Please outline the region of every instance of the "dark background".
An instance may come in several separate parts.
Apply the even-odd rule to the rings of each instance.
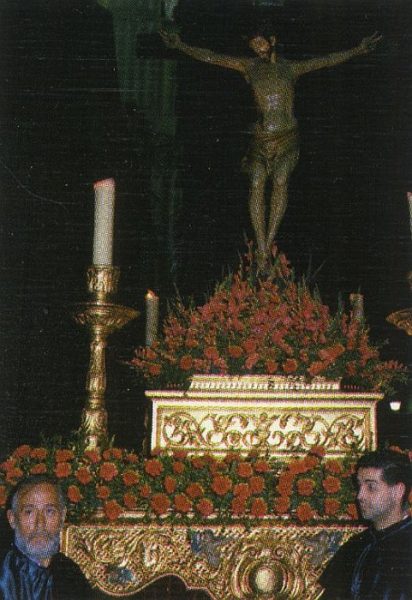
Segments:
[[[149,287],[161,296],[161,312],[177,289],[183,297],[194,296],[199,303],[227,269],[235,267],[251,233],[247,205],[248,183],[240,168],[254,118],[253,102],[247,85],[238,74],[196,62],[164,48],[155,34],[136,39],[136,51],[143,57],[177,60],[176,134],[173,141],[176,179],[182,195],[172,209],[164,199],[153,196],[152,185],[154,133],[138,106],[123,103],[118,82],[112,12],[89,0],[3,0],[0,5],[0,46],[1,301],[1,454],[5,455],[19,443],[38,443],[41,435],[66,434],[79,427],[89,355],[87,334],[72,318],[77,303],[87,300],[85,270],[91,262],[93,229],[93,182],[106,176],[116,179],[115,263],[122,268],[118,302],[141,310],[141,317],[110,338],[107,355],[109,428],[117,444],[140,449],[145,401],[142,386],[124,363],[144,340],[144,295]],[[288,209],[277,240],[299,275],[305,274],[319,286],[323,300],[335,310],[339,293],[347,304],[349,292],[361,290],[365,297],[365,309],[374,342],[388,340],[382,356],[410,363],[409,336],[385,322],[387,314],[412,304],[405,276],[410,268],[411,241],[406,193],[411,190],[411,4],[409,0],[293,0],[282,2],[181,0],[174,14],[185,42],[233,54],[247,54],[246,37],[257,30],[277,35],[282,53],[288,58],[306,58],[356,46],[363,37],[378,31],[384,37],[373,54],[302,77],[296,88],[296,111],[301,133],[301,157],[290,184]],[[399,414],[391,413],[385,400],[379,409],[380,439],[409,445],[410,419],[405,407],[409,392],[406,387],[398,393],[404,405]],[[165,232],[173,226],[172,247]]]

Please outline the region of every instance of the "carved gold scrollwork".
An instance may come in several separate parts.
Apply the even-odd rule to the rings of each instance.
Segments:
[[[107,302],[107,297],[117,292],[118,284],[120,276],[120,270],[118,267],[108,266],[101,266],[91,265],[87,271],[87,284],[89,292],[94,295],[97,296]]]
[[[252,544],[240,543],[236,553],[237,558],[231,580],[232,588],[236,598],[274,598],[282,600],[299,598],[303,597],[308,570],[302,562],[303,556],[302,548],[298,545],[294,539],[289,539],[285,536],[278,538],[269,533],[264,533],[255,537]]]
[[[172,574],[181,578],[190,589],[206,589],[213,600],[318,600],[321,590],[316,581],[325,563],[341,544],[360,528],[278,526],[275,521],[247,530],[239,525],[227,526],[223,529],[217,526],[199,527],[189,531],[185,526],[160,524],[88,525],[70,526],[63,532],[62,551],[77,562],[89,580],[104,592],[114,596],[127,596],[138,592],[151,582],[165,575]]]
[[[334,420],[329,420],[317,413],[310,415],[295,410],[277,414],[246,414],[236,413],[221,415],[209,413],[197,420],[196,416],[184,411],[177,411],[165,415],[161,432],[166,445],[204,449],[206,451],[212,451],[216,448],[228,450],[234,447],[249,451],[256,448],[296,451],[308,450],[314,445],[323,445],[328,448],[338,448],[342,451],[349,451],[354,444],[362,446],[365,442],[363,417],[348,413],[338,415]]]

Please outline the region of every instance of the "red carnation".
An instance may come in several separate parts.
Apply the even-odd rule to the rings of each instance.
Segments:
[[[124,494],[123,498],[124,506],[130,510],[131,510],[135,509],[137,505],[137,501],[135,496],[128,492]]]
[[[118,474],[118,470],[115,464],[111,462],[105,462],[100,466],[99,470],[99,474],[100,478],[106,481],[110,481]]]
[[[249,479],[249,484],[252,494],[259,494],[263,492],[265,485],[265,483],[263,477],[259,476],[254,476]]]
[[[283,496],[291,494],[292,490],[293,482],[294,479],[292,474],[286,473],[281,473],[278,479],[278,483],[276,487],[279,493]]]
[[[327,366],[327,364],[321,361],[315,361],[309,366],[308,371],[308,373],[313,377],[319,374],[323,371],[324,371]]]
[[[184,460],[186,457],[187,459],[187,451],[183,450],[176,450],[174,451],[173,452],[173,458],[177,460]]]
[[[196,508],[199,513],[204,517],[208,517],[209,516],[213,513],[214,509],[213,503],[208,499],[207,498],[203,498],[196,504]]]
[[[239,462],[237,469],[237,473],[240,477],[244,478],[248,478],[252,476],[253,474],[253,469],[250,463],[245,462],[241,462],[240,464]]]
[[[116,500],[110,500],[104,503],[104,512],[107,518],[111,521],[113,521],[117,519],[123,511],[122,507],[120,506]]]
[[[146,461],[144,466],[145,472],[153,477],[157,477],[161,474],[163,470],[163,466],[161,462],[157,459],[150,459]]]
[[[352,503],[351,503],[349,504],[348,505],[346,511],[352,520],[356,520],[360,517],[359,516],[356,504]]]
[[[179,363],[179,367],[183,370],[186,371],[191,369],[193,365],[193,360],[191,356],[189,355],[185,355],[180,359]]]
[[[218,496],[223,496],[231,490],[232,486],[232,481],[227,476],[221,475],[216,475],[212,481],[211,488]]]
[[[284,372],[288,374],[296,372],[298,368],[298,363],[295,359],[289,358],[282,364],[282,368]]]
[[[55,455],[55,459],[56,463],[62,462],[66,462],[71,460],[74,458],[74,454],[71,450],[65,449],[59,449],[61,450],[56,450]]]
[[[45,463],[39,463],[30,468],[30,473],[33,474],[43,474],[47,472],[47,467]]]
[[[84,467],[80,467],[75,473],[75,475],[78,481],[84,485],[86,485],[92,481],[92,476],[88,468]]]
[[[100,453],[96,450],[86,450],[84,453],[84,457],[88,459],[91,463],[95,464],[99,462],[101,458],[100,455]]]
[[[152,376],[158,376],[161,372],[161,365],[160,365],[156,363],[151,363],[153,364],[149,364],[148,369],[149,374]]]
[[[216,360],[219,358],[219,354],[217,349],[213,346],[209,346],[204,349],[204,355],[207,359],[212,360]]]
[[[245,340],[242,345],[246,352],[249,354],[255,353],[257,346],[257,342],[255,339],[249,338]]]
[[[309,454],[303,458],[303,463],[307,469],[308,470],[314,469],[315,467],[319,465],[319,458],[313,454]]]
[[[158,493],[153,495],[150,502],[152,509],[155,513],[159,515],[167,513],[170,508],[171,503],[167,495],[163,493]]]
[[[67,496],[70,501],[74,503],[78,503],[83,497],[78,487],[74,485],[70,485],[67,490]]]
[[[304,523],[314,518],[315,514],[314,510],[312,508],[309,503],[305,502],[304,502],[300,504],[299,505],[296,510],[296,515],[297,517],[300,522]]]
[[[127,462],[134,464],[138,462],[139,458],[138,457],[135,453],[128,453],[125,458]]]
[[[63,478],[68,477],[71,473],[71,466],[69,463],[65,462],[58,462],[55,467],[54,472],[57,478]]]
[[[336,460],[332,460],[332,459],[325,462],[325,470],[326,470],[330,473],[338,475],[342,473],[343,472],[343,468],[341,464]]]
[[[327,476],[323,481],[322,483],[323,487],[327,493],[332,494],[337,493],[339,490],[341,486],[340,480],[337,478],[333,476]]]
[[[203,496],[204,492],[203,488],[200,484],[196,483],[192,483],[187,486],[187,487],[185,491],[188,496],[193,499]]]
[[[264,460],[257,460],[254,466],[255,471],[258,473],[264,473],[269,471],[270,470],[270,466],[268,462]]]
[[[203,468],[206,464],[205,458],[201,456],[199,457],[192,457],[191,461],[192,465],[195,469],[199,469]]]
[[[243,353],[243,349],[240,346],[236,345],[230,345],[228,348],[228,352],[231,357],[234,358],[239,358],[241,357]]]
[[[256,517],[262,517],[266,515],[268,511],[267,505],[265,501],[261,498],[255,498],[252,502],[250,510],[251,514]]]
[[[168,494],[172,494],[175,490],[177,485],[176,479],[170,476],[171,475],[166,475],[165,479],[164,480],[164,487],[166,491]]]
[[[122,476],[123,481],[126,486],[130,486],[134,485],[139,482],[139,477],[137,473],[134,471],[128,470],[130,471],[125,471]]]
[[[299,480],[298,480],[296,484],[296,488],[299,495],[304,496],[311,496],[313,493],[315,486],[315,484],[313,480],[307,478],[303,478]]]
[[[140,487],[139,492],[140,496],[143,498],[149,498],[151,494],[151,489],[149,485],[148,484],[144,484]]]
[[[101,485],[100,485],[96,487],[96,496],[100,499],[107,499],[110,495],[110,490],[107,486]]]
[[[251,493],[251,491],[250,487],[248,483],[239,483],[234,486],[233,491],[234,496],[240,497],[246,499],[244,498],[250,497]]]
[[[304,473],[306,473],[309,469],[304,459],[295,459],[290,462],[288,466],[288,470],[291,475],[296,475]]]
[[[7,498],[7,494],[6,487],[4,486],[0,486],[0,506],[4,506],[6,504]]]
[[[175,474],[182,474],[185,468],[185,464],[179,461],[175,461],[172,465],[172,469]]]
[[[30,453],[30,457],[35,459],[44,460],[46,457],[48,453],[47,449],[46,449],[42,447],[37,447],[39,448],[33,448]]]
[[[340,502],[337,500],[333,498],[326,498],[324,501],[324,511],[325,515],[332,516],[336,515],[336,514],[339,510],[341,506]]]
[[[285,496],[281,496],[275,499],[275,512],[280,515],[288,512],[290,505],[290,501],[289,497]]]
[[[313,446],[308,453],[314,455],[320,458],[322,458],[325,456],[326,452],[325,448],[322,446]]]
[[[275,360],[268,359],[265,363],[266,371],[268,374],[272,374],[276,372],[278,370],[279,366],[278,362],[274,361]]]
[[[7,471],[6,477],[6,481],[12,483],[16,482],[15,481],[23,476],[23,471],[19,468],[15,467],[17,468],[11,468],[11,469]]]
[[[241,515],[245,513],[246,509],[246,498],[243,496],[236,496],[232,499],[231,506],[231,510],[234,515]]]
[[[25,444],[21,445],[14,450],[13,455],[14,456],[20,458],[29,456],[31,452],[31,448],[29,445]]]
[[[174,505],[177,511],[183,513],[188,513],[192,508],[192,502],[183,494],[176,494],[175,498],[174,499]]]

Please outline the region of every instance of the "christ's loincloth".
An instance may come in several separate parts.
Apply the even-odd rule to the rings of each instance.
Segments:
[[[246,173],[253,174],[254,165],[257,163],[263,164],[267,171],[268,175],[273,175],[279,167],[279,161],[292,161],[287,166],[290,173],[296,165],[299,153],[299,139],[297,127],[281,133],[270,133],[262,132],[260,126],[257,126],[255,134],[247,153],[242,162],[242,168]]]

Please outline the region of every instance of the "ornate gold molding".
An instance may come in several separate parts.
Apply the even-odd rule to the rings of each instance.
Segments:
[[[152,391],[146,392],[152,403],[151,449],[169,452],[184,450],[192,454],[210,453],[217,456],[224,455],[229,451],[237,451],[245,454],[256,450],[263,454],[285,458],[299,454],[305,454],[313,445],[322,445],[329,456],[343,456],[355,446],[364,449],[376,447],[376,404],[384,396],[376,393],[343,392],[335,388],[335,382],[315,382],[302,389],[294,387],[305,383],[284,378],[272,378],[265,376],[242,377],[203,376],[195,378],[188,392],[170,391]],[[315,385],[331,386],[324,389],[317,389]]]
[[[62,551],[77,563],[90,581],[103,592],[118,597],[131,595],[141,590],[150,583],[164,576],[172,574],[182,579],[188,588],[206,590],[214,600],[266,599],[287,600],[317,600],[321,592],[317,580],[325,564],[341,544],[361,529],[357,527],[343,526],[316,526],[308,527],[288,525],[283,526],[276,522],[267,521],[262,526],[246,529],[241,525],[215,526],[187,526],[157,524],[89,525],[67,526],[62,535]]]
[[[394,325],[398,328],[404,330],[408,335],[412,335],[412,308],[408,308],[406,309],[400,310],[389,315],[386,320],[390,323]]]

